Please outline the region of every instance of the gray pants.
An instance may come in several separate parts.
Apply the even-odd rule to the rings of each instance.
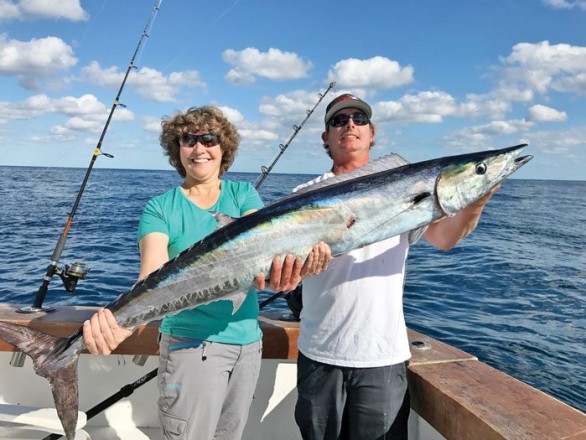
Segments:
[[[198,343],[188,339],[162,334],[160,342],[160,357],[158,377],[159,395],[159,415],[161,423],[163,440],[231,440],[240,439],[245,426],[260,370],[262,346],[262,340],[245,346],[209,342],[205,341]]]
[[[339,367],[316,362],[299,353],[298,362],[298,399],[295,410],[295,418],[302,436],[306,440],[400,440],[407,440],[408,417],[410,409],[406,373],[406,367],[404,363],[388,366],[372,368],[361,368]]]

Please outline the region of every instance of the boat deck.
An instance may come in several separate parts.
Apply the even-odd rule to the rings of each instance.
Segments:
[[[586,414],[536,389],[481,362],[474,356],[415,331],[408,330],[413,356],[409,364],[408,372],[413,411],[426,421],[410,427],[411,432],[419,433],[418,438],[433,438],[423,434],[427,429],[427,422],[443,437],[449,439],[502,439],[521,440],[586,439]],[[263,369],[260,377],[268,380],[259,382],[258,394],[266,399],[259,408],[252,407],[248,423],[261,425],[272,417],[292,418],[292,404],[295,400],[295,361],[297,354],[298,323],[280,320],[278,313],[260,317],[264,336]],[[95,361],[118,363],[118,369],[132,369],[130,377],[137,378],[156,367],[158,322],[139,327],[116,351],[119,356],[102,357],[84,356],[80,359],[80,382],[84,379],[81,374],[91,377],[109,378],[102,388],[108,388],[103,394],[108,397],[126,383],[118,383],[113,375],[100,376],[100,369],[107,365]],[[62,307],[51,313],[21,314],[15,312],[16,305],[0,304],[0,320],[30,326],[58,336],[67,336],[75,332],[83,321],[96,310],[92,307]],[[121,435],[119,431],[93,424],[91,419],[87,428],[94,440],[124,438],[140,439],[159,438],[159,429],[139,427],[154,425],[147,423],[137,423],[131,436]],[[7,362],[1,366],[0,397],[5,402],[24,405],[38,405],[30,395],[31,401],[16,401],[16,396],[4,391],[14,385],[7,382],[15,379]],[[125,410],[138,414],[142,404],[155,405],[156,394],[147,398],[139,395]],[[44,392],[49,390],[46,381],[31,373],[26,373],[26,381]],[[124,355],[148,355],[147,363],[143,368],[122,360]],[[84,390],[80,384],[80,409],[92,407],[87,398],[93,399],[94,404],[101,400],[97,395],[84,397]],[[267,436],[247,427],[245,439],[284,438]],[[287,378],[287,384],[278,397],[273,389],[282,378]],[[15,351],[12,346],[0,340],[0,353]],[[105,422],[106,418],[101,415],[95,418]],[[124,411],[124,407],[118,407],[117,412]]]

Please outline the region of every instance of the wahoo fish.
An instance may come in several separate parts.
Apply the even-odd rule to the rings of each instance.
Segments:
[[[322,241],[329,245],[334,256],[403,233],[417,230],[442,217],[454,215],[489,192],[493,187],[529,161],[533,157],[521,155],[527,144],[507,148],[447,157],[409,164],[398,155],[390,155],[374,161],[355,171],[328,179],[299,191],[249,215],[235,220],[213,212],[220,225],[216,231],[178,255],[107,305],[121,326],[132,327],[187,309],[219,300],[231,300],[235,311],[240,306],[258,273],[268,274],[274,256],[290,254],[306,258],[315,243]],[[56,408],[68,440],[74,439],[78,405],[77,365],[79,356],[85,347],[81,330],[67,338],[51,336],[27,327],[0,322],[0,338],[15,346],[32,358],[36,373],[50,382]]]

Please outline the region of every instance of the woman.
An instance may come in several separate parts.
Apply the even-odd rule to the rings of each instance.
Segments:
[[[159,412],[164,439],[239,439],[242,434],[260,370],[262,335],[258,322],[258,301],[256,289],[252,289],[236,313],[232,314],[232,304],[228,301],[218,301],[163,318],[160,327]],[[138,237],[141,259],[139,281],[182,251],[214,231],[219,226],[209,210],[237,218],[262,208],[260,196],[251,184],[220,179],[233,162],[240,139],[238,132],[218,108],[210,106],[189,109],[163,121],[160,142],[171,164],[184,179],[181,185],[149,201],[140,220]],[[303,265],[300,258],[286,257],[282,264],[279,256],[274,258],[268,286],[274,290],[285,291],[295,288],[303,276],[317,273],[326,267],[329,259],[329,248],[321,244],[316,246]],[[84,324],[84,339],[89,351],[94,354],[108,354],[131,334],[131,330],[119,327],[110,311],[102,309]],[[265,288],[264,274],[255,279],[256,287],[261,290]]]

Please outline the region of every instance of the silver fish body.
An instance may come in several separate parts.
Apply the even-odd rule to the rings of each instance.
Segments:
[[[261,272],[268,273],[273,256],[289,254],[305,257],[315,243],[322,241],[328,244],[335,255],[418,228],[447,215],[453,215],[485,194],[497,184],[529,160],[528,156],[519,158],[524,146],[506,149],[445,158],[397,167],[359,176],[349,173],[334,182],[326,181],[227,225],[196,244],[144,280],[109,306],[122,325],[133,326],[200,304],[243,294],[251,288],[254,276]],[[370,163],[370,170],[378,170],[388,162],[384,159]]]
[[[268,274],[274,256],[290,254],[305,258],[315,244],[321,241],[328,244],[336,255],[406,232],[416,230],[439,218],[453,215],[486,194],[496,185],[530,160],[532,156],[521,156],[526,144],[504,149],[447,157],[409,165],[397,155],[375,160],[359,170],[326,180],[270,205],[250,215],[228,222],[221,214],[216,217],[226,224],[167,263],[106,306],[111,309],[120,325],[131,327],[218,300],[232,300],[236,309],[252,286],[255,275],[261,272]],[[36,373],[50,380],[57,409],[68,439],[73,439],[77,413],[77,358],[84,346],[81,330],[68,338],[56,338],[28,328],[0,322],[0,337],[33,357]]]

